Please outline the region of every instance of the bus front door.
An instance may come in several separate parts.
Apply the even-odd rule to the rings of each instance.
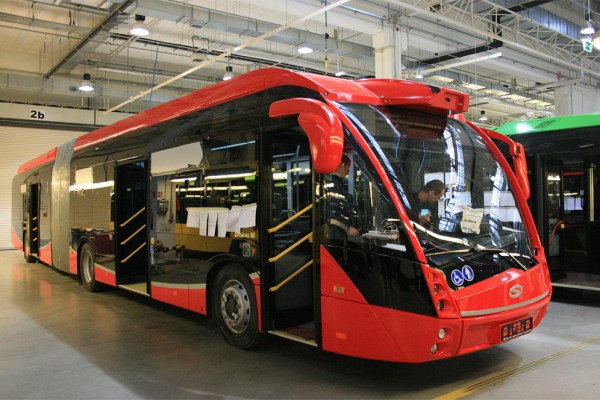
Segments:
[[[313,176],[308,139],[305,135],[278,133],[269,136],[271,141],[266,145],[265,161],[262,175],[263,183],[263,193],[267,201],[263,202],[263,212],[267,217],[266,224],[269,228],[263,243],[268,243],[268,256],[263,265],[263,297],[266,301],[263,309],[266,316],[267,329],[273,334],[289,337],[313,345],[315,341],[315,317],[312,233]]]
[[[546,200],[548,220],[548,259],[552,279],[555,286],[593,286],[600,289],[600,248],[600,229],[597,221],[595,199],[597,191],[594,165],[585,160],[577,159],[548,162],[546,177]]]
[[[142,294],[148,295],[148,277],[147,214],[147,170],[145,161],[116,166],[115,198],[116,267],[117,283],[119,287]]]

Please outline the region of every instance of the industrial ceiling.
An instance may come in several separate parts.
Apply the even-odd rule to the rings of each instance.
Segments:
[[[0,102],[125,112],[138,112],[221,80],[228,68],[235,75],[255,69],[272,66],[330,75],[343,72],[346,79],[380,76],[374,39],[382,33],[392,38],[396,51],[394,66],[386,66],[387,75],[452,87],[471,94],[471,107],[467,116],[476,121],[484,112],[490,124],[553,115],[556,87],[574,83],[596,90],[600,83],[599,51],[584,52],[579,31],[586,20],[600,21],[598,0],[533,0],[352,0],[348,1],[295,0],[3,0],[0,10]],[[136,36],[129,32],[137,17],[149,28],[149,36]],[[95,90],[83,93],[78,88],[84,74],[89,74]],[[299,45],[309,45],[315,50],[309,54],[298,54]]]

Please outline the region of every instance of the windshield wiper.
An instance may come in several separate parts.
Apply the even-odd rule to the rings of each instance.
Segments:
[[[507,257],[511,259],[514,263],[518,265],[521,270],[526,271],[528,268],[524,265],[511,253],[508,250],[500,248],[486,248],[482,247],[477,250],[477,251],[482,252],[486,252],[490,253],[497,254],[502,257],[506,258]]]

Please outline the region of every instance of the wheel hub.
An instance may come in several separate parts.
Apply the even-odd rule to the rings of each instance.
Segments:
[[[250,318],[250,304],[248,295],[242,284],[237,281],[233,280],[226,284],[221,296],[221,304],[220,306],[223,319],[227,327],[233,332],[237,334],[241,333],[247,328]]]

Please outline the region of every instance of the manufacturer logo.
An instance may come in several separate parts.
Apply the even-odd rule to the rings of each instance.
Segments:
[[[515,285],[509,289],[509,297],[514,298],[512,299],[520,297],[524,289],[523,288],[521,285],[517,284],[518,285]]]

